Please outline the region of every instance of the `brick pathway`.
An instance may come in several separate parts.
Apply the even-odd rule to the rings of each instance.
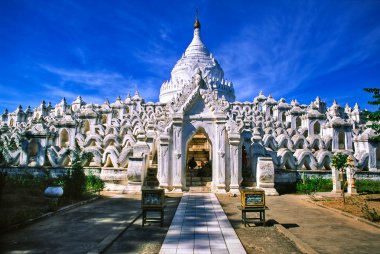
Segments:
[[[215,195],[211,193],[186,193],[182,198],[159,254],[179,253],[183,254],[190,253],[219,253],[217,254],[232,253],[237,254],[242,253],[246,253],[244,248],[226,216]]]

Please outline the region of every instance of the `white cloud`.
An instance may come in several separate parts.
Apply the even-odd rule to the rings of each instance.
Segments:
[[[354,35],[350,32],[351,26],[359,16],[347,10],[344,14],[331,17],[310,5],[295,16],[287,14],[267,17],[260,26],[249,24],[239,30],[236,35],[216,49],[215,54],[226,74],[226,78],[232,80],[235,86],[236,95],[238,100],[252,100],[252,96],[262,90],[267,94],[271,93],[275,96],[281,97],[293,94],[299,86],[307,87],[308,83],[319,77],[330,74],[335,71],[341,70],[351,65],[361,66],[379,63],[380,59],[373,57],[379,54],[380,28],[365,32],[361,35]]]

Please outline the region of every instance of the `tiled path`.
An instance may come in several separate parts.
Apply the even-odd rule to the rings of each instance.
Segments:
[[[220,254],[229,253],[237,254],[242,253],[246,253],[244,248],[226,216],[215,195],[210,193],[186,193],[182,198],[160,251],[160,254],[178,253],[182,254],[191,253],[216,253]]]

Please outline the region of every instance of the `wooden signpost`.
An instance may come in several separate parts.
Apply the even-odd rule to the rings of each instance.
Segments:
[[[240,189],[241,195],[241,206],[237,207],[242,211],[242,222],[245,226],[251,222],[257,221],[258,220],[263,223],[264,227],[265,225],[265,212],[268,208],[266,207],[265,200],[265,191],[260,189],[242,189],[241,191]],[[259,213],[260,217],[258,218],[248,218],[246,214],[250,212],[252,212]]]
[[[160,222],[162,228],[164,220],[165,194],[164,189],[154,188],[148,188],[146,189],[142,189],[142,205],[143,214],[142,225],[143,227],[146,222],[153,222],[157,221]],[[159,218],[155,217],[147,217],[148,212],[157,212],[161,213]]]

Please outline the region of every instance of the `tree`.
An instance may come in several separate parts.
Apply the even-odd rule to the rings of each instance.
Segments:
[[[366,122],[370,122],[372,123],[368,126],[376,131],[377,135],[374,139],[376,141],[380,141],[380,106],[379,107],[376,111],[372,112],[368,111],[364,111],[365,116],[366,118]],[[369,101],[368,104],[373,105],[380,105],[380,90],[379,88],[364,88],[365,91],[371,93],[374,100],[373,101]]]
[[[72,160],[71,167],[68,171],[64,179],[64,193],[67,197],[76,199],[80,198],[86,189],[86,178],[83,167],[84,162],[92,158],[92,154],[84,152],[80,152],[79,146],[76,143],[76,147],[72,151],[72,156],[71,154]]]
[[[341,189],[343,201],[344,204],[345,202],[345,196],[344,191],[346,183],[343,178],[344,174],[344,170],[348,165],[347,160],[349,155],[339,152],[332,157],[332,166],[336,168],[340,173],[341,177]]]
[[[10,141],[6,139],[0,139],[0,165],[7,166],[10,159],[10,157],[9,153],[12,151],[18,149],[14,140]]]

